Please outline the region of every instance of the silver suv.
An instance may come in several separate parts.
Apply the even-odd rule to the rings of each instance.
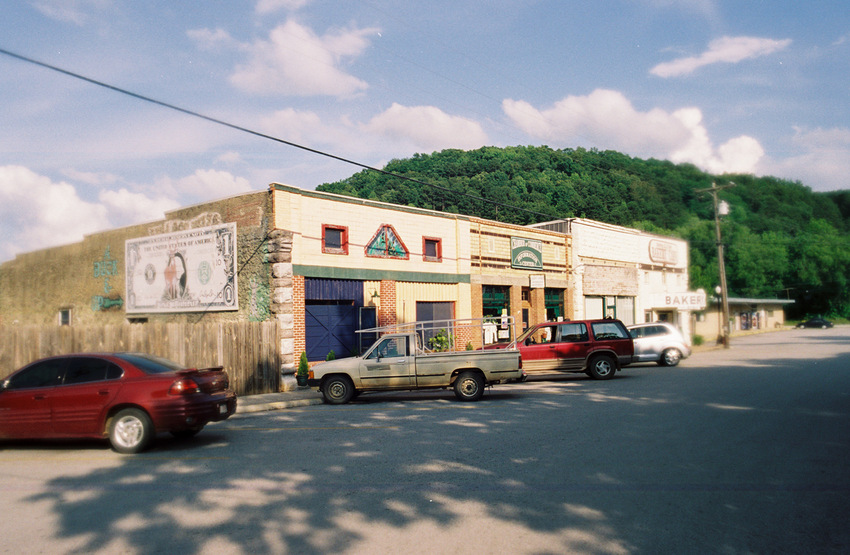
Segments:
[[[634,343],[634,353],[633,362],[655,362],[662,366],[676,366],[682,358],[687,358],[691,353],[690,346],[681,333],[675,326],[664,322],[636,324],[628,327]]]

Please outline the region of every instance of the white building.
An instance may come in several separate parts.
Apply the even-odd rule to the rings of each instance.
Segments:
[[[581,218],[574,218],[537,224],[533,226],[565,233],[572,239],[568,268],[574,287],[571,292],[572,315],[576,319],[611,317],[617,318],[628,324],[656,321],[668,321],[680,328],[687,335],[691,335],[691,313],[706,308],[706,294],[702,291],[688,291],[688,242],[681,239],[653,234],[633,229]]]

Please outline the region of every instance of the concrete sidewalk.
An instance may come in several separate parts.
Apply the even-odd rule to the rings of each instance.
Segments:
[[[322,395],[316,389],[304,387],[302,388],[298,387],[290,391],[246,396],[239,397],[237,401],[237,407],[236,414],[254,413],[300,407],[323,403]]]

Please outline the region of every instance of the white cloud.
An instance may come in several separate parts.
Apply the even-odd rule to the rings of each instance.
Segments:
[[[254,10],[260,14],[266,14],[281,10],[295,11],[308,4],[310,0],[258,0]]]
[[[702,121],[702,112],[697,108],[684,108],[671,113],[658,108],[643,112],[637,110],[621,92],[599,89],[586,96],[571,96],[559,101],[549,110],[539,110],[526,102],[507,99],[503,103],[503,111],[516,125],[533,137],[558,144],[570,145],[591,143],[605,149],[616,149],[634,156],[653,157],[691,163],[713,173],[734,172],[750,173],[754,171],[764,152],[756,140],[746,136],[737,137],[715,148]]]
[[[212,50],[221,45],[227,46],[236,44],[236,42],[227,31],[220,28],[213,30],[204,28],[200,29],[187,30],[186,35],[191,39],[203,50]]]
[[[72,168],[67,168],[69,169],[62,170],[62,174],[74,181],[96,186],[109,185],[116,183],[118,180],[118,176],[108,173],[102,172],[98,173],[92,172],[84,172],[76,170]]]
[[[110,190],[103,190],[99,195],[99,199],[109,212],[111,220],[121,225],[129,225],[163,219],[166,212],[178,208],[181,204],[175,200],[163,197],[151,198],[143,194],[130,192],[125,187],[116,191]]]
[[[681,58],[672,61],[659,64],[651,69],[650,73],[660,77],[675,77],[689,74],[702,67],[718,63],[736,63],[746,60],[768,55],[786,48],[792,43],[791,39],[778,40],[754,37],[722,37],[711,42],[707,51],[697,56]]]
[[[88,20],[88,12],[92,9],[102,9],[110,5],[110,0],[36,0],[31,3],[36,9],[44,15],[52,19],[81,26],[85,24]]]
[[[795,127],[795,134],[791,142],[798,153],[780,161],[766,160],[762,166],[763,172],[789,179],[797,180],[817,191],[826,191],[850,188],[850,128],[836,128],[828,129],[818,128],[810,130]]]
[[[197,200],[209,200],[213,198],[227,197],[250,191],[251,187],[247,179],[235,176],[228,172],[217,170],[208,170],[198,169],[191,175],[177,179],[169,177],[159,178],[155,184],[158,191],[171,191],[176,195],[183,197],[187,196]]]
[[[9,258],[19,252],[44,248],[81,240],[84,235],[110,228],[107,209],[103,205],[87,202],[80,198],[74,186],[64,181],[57,183],[22,166],[0,166],[0,230],[2,234],[0,241],[0,258]]]
[[[271,31],[268,41],[257,41],[246,48],[249,52],[249,61],[245,64],[238,66],[230,78],[231,83],[242,90],[258,94],[291,95],[301,96],[318,95],[346,97],[368,89],[367,83],[347,73],[340,66],[344,59],[358,57],[369,45],[367,37],[378,32],[373,28],[338,30],[319,37],[310,29],[291,20]]]
[[[479,123],[462,117],[449,115],[434,106],[422,106],[408,107],[393,103],[389,109],[374,117],[364,126],[365,130],[393,139],[410,142],[416,149],[430,151],[451,148],[470,149],[480,147],[488,143],[489,139]]]

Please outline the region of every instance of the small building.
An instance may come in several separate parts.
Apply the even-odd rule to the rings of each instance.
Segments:
[[[747,332],[780,328],[785,325],[785,307],[796,302],[792,300],[728,297],[730,320],[730,334],[735,336],[735,332]],[[705,310],[700,311],[695,314],[695,320],[694,333],[702,337],[706,340],[712,340],[721,337],[722,308],[718,297],[712,297]]]

